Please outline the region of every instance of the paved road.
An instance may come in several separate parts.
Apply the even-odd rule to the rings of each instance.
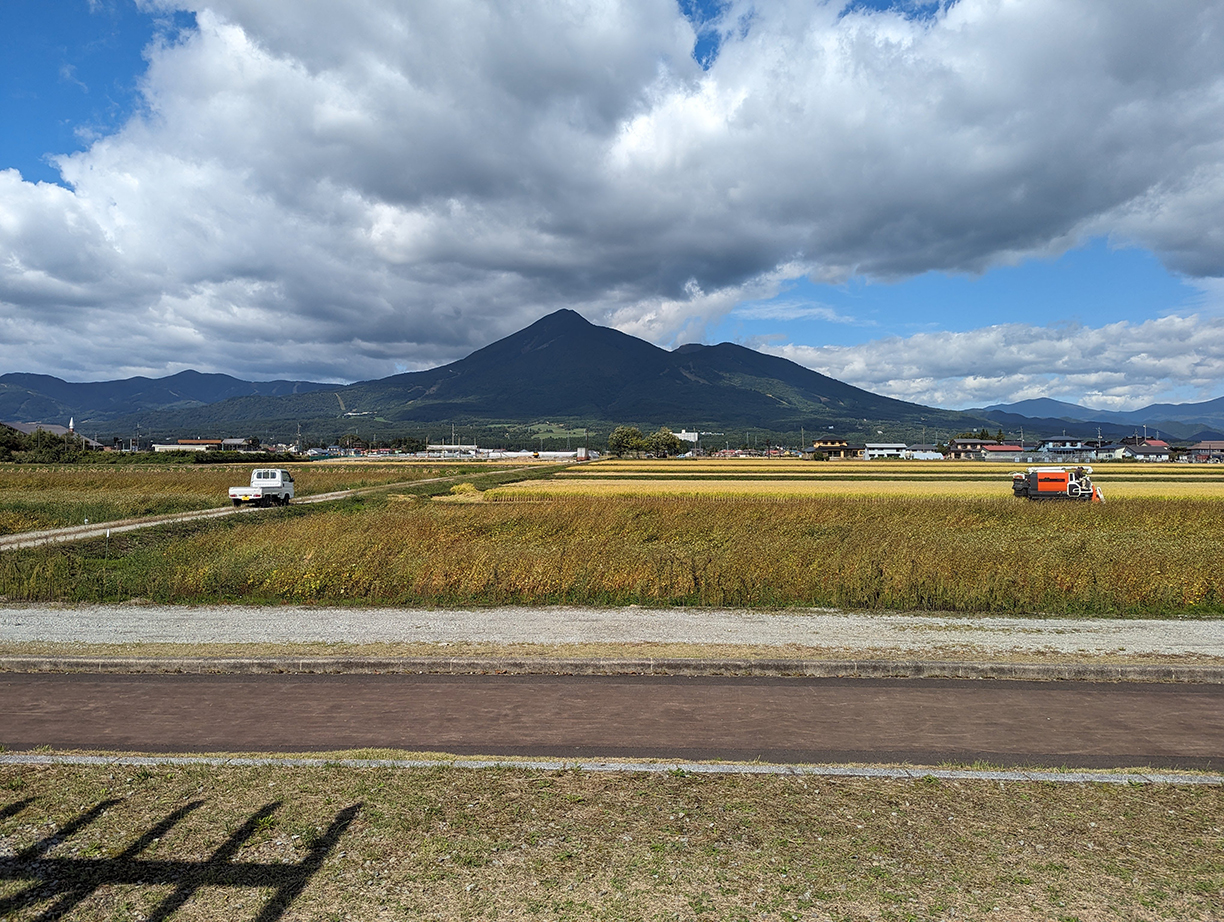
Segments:
[[[1224,769],[1224,689],[1218,686],[1122,685],[988,681],[514,676],[137,676],[0,674],[0,743],[15,751],[47,745],[57,749],[164,752],[322,751],[374,747],[473,755],[760,760],[772,762],[909,762],[919,764],[978,760],[1007,765]]]

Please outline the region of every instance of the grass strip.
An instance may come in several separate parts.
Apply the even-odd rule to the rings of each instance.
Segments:
[[[11,876],[0,885],[11,919],[37,918],[73,883],[82,895],[73,912],[82,919],[147,917],[175,887],[193,890],[175,919],[256,916],[284,871],[323,851],[316,865],[280,908],[294,918],[501,918],[576,919],[750,918],[1091,920],[1219,918],[1224,911],[1224,791],[1219,786],[1020,782],[924,777],[910,779],[709,774],[680,770],[623,774],[564,769],[352,768],[339,765],[0,766],[0,842],[7,871],[35,854],[66,876],[43,879],[42,890],[21,901],[30,881]],[[152,861],[176,873],[157,886],[126,883],[91,887],[119,868],[134,877]],[[251,887],[193,887],[219,876],[218,862],[240,862],[254,871]],[[352,818],[339,836],[327,837],[340,816]],[[238,843],[230,853],[215,851],[229,836]]]
[[[1052,666],[1166,666],[1178,668],[1224,666],[1224,658],[1192,654],[1128,654],[984,649],[955,644],[906,648],[819,647],[794,644],[773,645],[660,643],[568,644],[460,642],[368,643],[127,643],[105,644],[30,642],[26,643],[0,643],[0,657],[106,658],[119,661],[129,659],[375,659],[461,659],[565,661],[618,661],[681,660],[735,662],[888,662],[907,661]]]

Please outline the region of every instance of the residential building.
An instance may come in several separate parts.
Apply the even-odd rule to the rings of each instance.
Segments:
[[[914,460],[942,460],[946,457],[939,449],[937,445],[931,444],[915,444],[907,447],[906,451],[901,454],[903,458]]]
[[[1224,441],[1216,440],[1204,440],[1190,447],[1186,452],[1187,459],[1194,462],[1224,462]]]
[[[1150,445],[1125,445],[1122,451],[1123,458],[1149,462],[1166,462],[1170,460],[1170,451],[1167,446],[1163,448]]]
[[[905,443],[867,443],[864,447],[864,457],[868,460],[874,460],[890,458],[901,458],[903,453],[908,449]]]
[[[813,443],[813,450],[818,453],[823,453],[829,460],[843,460],[861,458],[866,448],[862,445],[850,446],[846,439],[831,437],[816,439]]]
[[[993,443],[983,445],[979,457],[984,460],[1007,461],[1019,462],[1023,460],[1024,448],[1018,444],[1005,444]]]
[[[981,451],[985,445],[1000,444],[994,439],[985,439],[974,437],[952,438],[948,444],[948,452],[947,457],[954,460],[976,460],[981,458]]]

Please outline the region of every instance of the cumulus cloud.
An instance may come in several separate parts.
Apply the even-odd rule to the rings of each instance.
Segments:
[[[719,31],[718,54],[705,70],[691,57],[696,34],[674,0],[559,0],[506,4],[459,0],[212,0],[141,0],[145,9],[193,9],[198,28],[149,48],[143,110],[119,131],[58,162],[67,187],[27,183],[12,170],[0,177],[0,368],[49,370],[79,377],[198,368],[265,377],[289,375],[350,380],[447,362],[560,306],[664,344],[695,338],[738,303],[773,296],[788,278],[899,277],[930,270],[977,271],[1103,234],[1153,249],[1173,269],[1203,278],[1224,274],[1224,3],[1100,3],[1093,0],[961,0],[927,17],[847,9],[839,2],[736,0],[703,32]],[[980,336],[982,381],[1045,373],[1022,368],[1026,355],[1072,355],[1087,332],[1070,329]],[[1087,362],[1138,357],[1085,348]],[[1102,377],[1101,399],[1127,399]],[[904,395],[938,403],[936,391]],[[870,379],[850,360],[845,374]]]
[[[1078,325],[1039,327],[1018,323],[998,325],[962,332],[921,333],[910,337],[890,337],[848,347],[783,345],[762,345],[763,349],[857,386],[903,399],[959,409],[1049,396],[1104,410],[1131,410],[1158,400],[1173,402],[1206,399],[1224,377],[1224,316],[1185,316],[1172,315],[1139,323],[1121,322],[1094,328]]]

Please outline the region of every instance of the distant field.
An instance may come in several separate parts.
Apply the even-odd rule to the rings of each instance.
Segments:
[[[189,511],[228,505],[228,487],[250,482],[250,471],[260,465],[248,463],[228,465],[181,465],[126,467],[102,466],[91,468],[80,465],[35,467],[28,465],[0,464],[0,535],[94,522],[105,522],[132,517]],[[488,471],[491,465],[400,463],[317,463],[285,465],[295,472],[297,494],[303,496],[394,482],[406,482],[473,470]]]
[[[505,487],[490,494],[489,499],[545,498],[551,496],[762,496],[785,497],[819,496],[1010,497],[1011,473],[1028,465],[985,462],[814,462],[759,460],[685,460],[665,461],[610,461],[573,467],[549,480]],[[1110,498],[1224,498],[1224,469],[1215,465],[1129,464],[1094,464],[1094,478]]]

